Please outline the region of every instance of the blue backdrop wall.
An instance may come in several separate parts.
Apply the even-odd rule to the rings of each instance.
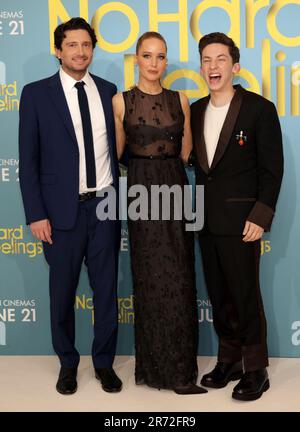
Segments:
[[[300,0],[247,0],[243,1],[209,0],[139,0],[115,1],[87,0],[1,0],[0,9],[0,228],[0,354],[52,354],[49,318],[48,271],[42,252],[42,245],[34,240],[25,224],[18,179],[18,112],[20,95],[24,84],[55,74],[59,65],[53,54],[53,30],[61,22],[73,16],[82,16],[94,26],[98,39],[91,71],[117,84],[119,91],[132,86],[137,78],[133,63],[136,40],[140,34],[148,30],[159,30],[167,40],[169,64],[164,80],[165,87],[183,90],[192,101],[207,94],[207,89],[199,74],[198,40],[202,34],[214,31],[222,31],[233,37],[240,47],[242,69],[236,80],[247,88],[272,100],[277,106],[283,131],[285,159],[285,174],[276,215],[271,233],[264,236],[261,245],[261,283],[267,318],[270,356],[300,357],[300,267],[299,262],[300,173],[296,166],[300,161],[300,101],[299,92],[300,70]],[[133,324],[134,318],[127,227],[123,225],[119,272],[119,329],[118,354],[134,354]],[[93,316],[91,293],[88,284],[86,271],[83,267],[76,300],[77,344],[81,354],[90,354]],[[212,325],[211,310],[203,279],[198,248],[196,258],[200,334],[199,354],[211,355],[216,353],[216,341]],[[193,182],[193,172],[189,171],[189,177]]]

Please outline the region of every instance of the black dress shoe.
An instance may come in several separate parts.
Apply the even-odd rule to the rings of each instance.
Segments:
[[[204,375],[201,380],[201,384],[205,387],[216,388],[222,388],[226,386],[230,381],[238,380],[243,376],[242,362],[241,361],[234,363],[230,363],[218,362],[213,370],[209,373]]]
[[[60,393],[65,395],[69,395],[75,393],[77,389],[77,383],[76,379],[77,373],[77,368],[67,368],[63,366],[62,366],[60,370],[59,377],[56,386],[56,390]]]
[[[255,400],[261,397],[263,393],[268,390],[270,386],[269,382],[268,375],[266,368],[265,368],[249,372],[245,372],[240,381],[233,389],[232,398],[243,401],[250,401]]]
[[[177,394],[181,395],[200,394],[201,394],[209,392],[205,389],[192,383],[187,385],[182,386],[178,386],[174,388],[174,392]]]
[[[95,368],[95,377],[101,382],[103,390],[107,392],[120,392],[122,388],[122,382],[118,377],[112,368]]]

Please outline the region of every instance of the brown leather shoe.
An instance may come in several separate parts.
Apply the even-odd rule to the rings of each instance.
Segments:
[[[261,397],[263,393],[269,389],[270,385],[266,368],[244,373],[239,383],[235,386],[233,390],[232,397],[237,400],[246,401],[250,401],[255,400]]]
[[[101,383],[103,390],[107,392],[120,392],[122,388],[122,382],[118,377],[112,368],[95,368],[95,376]]]
[[[226,386],[230,381],[238,380],[242,377],[243,373],[242,363],[240,360],[239,362],[231,363],[217,362],[216,367],[209,373],[204,375],[201,380],[201,384],[205,387],[216,388],[222,388]]]

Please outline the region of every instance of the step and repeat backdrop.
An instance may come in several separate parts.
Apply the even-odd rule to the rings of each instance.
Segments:
[[[137,38],[145,31],[154,30],[161,32],[168,42],[168,68],[163,83],[165,87],[184,91],[191,102],[207,94],[207,88],[199,73],[198,41],[201,35],[214,31],[224,32],[233,38],[241,49],[241,70],[235,81],[246,88],[260,94],[273,101],[277,107],[283,131],[285,162],[285,174],[272,231],[264,237],[261,243],[261,283],[268,324],[269,355],[284,357],[300,357],[300,225],[300,142],[300,0],[240,0],[138,0],[116,1],[88,0],[1,0],[0,7],[0,355],[52,355],[49,315],[48,270],[42,251],[42,244],[34,239],[25,223],[18,178],[18,114],[21,91],[25,84],[54,74],[60,66],[53,54],[53,31],[58,24],[75,16],[83,16],[95,29],[98,39],[91,71],[115,83],[121,92],[136,83],[137,75],[133,60]],[[127,225],[123,224],[120,254],[118,298],[119,304],[119,325],[118,354],[134,354],[134,336],[133,332],[134,314]],[[76,320],[77,346],[82,354],[90,354],[93,319],[92,293],[89,287],[86,270],[83,266],[76,299]],[[198,245],[196,244],[196,261],[200,333],[199,340],[199,355],[216,355],[216,341],[213,329],[211,308],[203,278]],[[194,172],[189,170],[189,179],[194,182]]]

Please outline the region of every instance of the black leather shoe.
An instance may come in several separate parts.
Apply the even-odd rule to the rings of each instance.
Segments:
[[[268,390],[270,386],[269,382],[268,375],[266,368],[265,368],[249,372],[245,372],[240,381],[233,389],[232,398],[243,401],[250,401],[255,400],[261,397],[263,393]]]
[[[95,368],[95,377],[99,380],[100,380],[103,390],[107,392],[120,392],[122,388],[122,382],[118,377],[112,368]]]
[[[177,394],[182,395],[201,394],[209,392],[207,390],[201,387],[191,383],[191,384],[186,385],[182,386],[178,386],[174,388],[174,392]]]
[[[204,375],[201,380],[201,384],[205,387],[216,388],[222,388],[226,386],[230,381],[238,380],[243,376],[242,362],[241,361],[234,363],[230,363],[218,362],[213,370],[209,373]]]
[[[77,373],[77,368],[67,368],[63,366],[62,366],[60,370],[59,377],[56,386],[56,390],[60,393],[65,395],[69,395],[75,393],[77,389],[77,383],[76,379]]]

